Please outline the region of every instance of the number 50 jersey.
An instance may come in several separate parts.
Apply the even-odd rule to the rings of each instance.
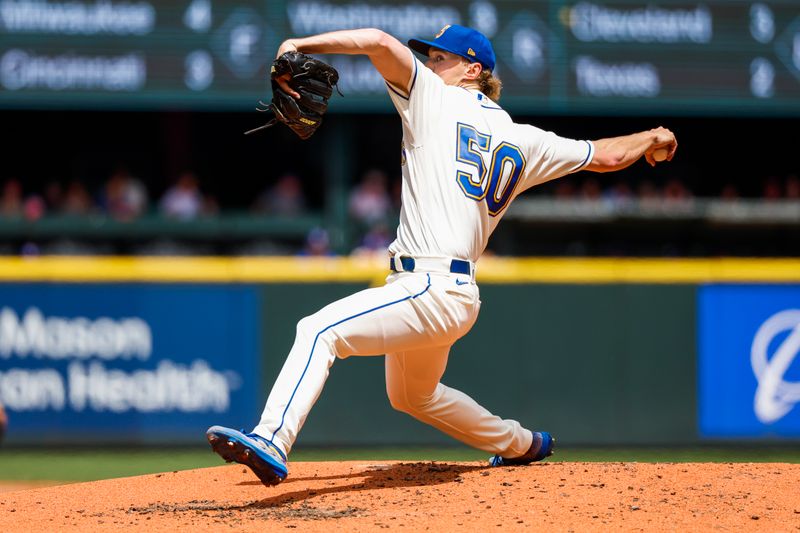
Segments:
[[[388,84],[390,96],[402,119],[403,131],[402,206],[397,237],[390,247],[390,253],[422,257],[450,257],[477,261],[487,244],[489,237],[514,198],[528,188],[579,170],[591,162],[594,150],[591,142],[563,138],[532,126],[514,123],[504,110],[478,90],[446,85],[441,78],[414,58],[415,68],[407,91]]]

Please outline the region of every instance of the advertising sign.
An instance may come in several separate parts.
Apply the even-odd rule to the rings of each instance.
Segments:
[[[699,420],[701,437],[726,437],[800,437],[800,302],[800,285],[711,285],[700,288],[698,317],[699,391]]]
[[[115,442],[130,443],[192,441],[202,442],[206,426],[217,423],[251,425],[256,419],[260,348],[258,328],[259,309],[256,289],[246,286],[128,285],[0,284],[0,400],[10,415],[8,442]]]

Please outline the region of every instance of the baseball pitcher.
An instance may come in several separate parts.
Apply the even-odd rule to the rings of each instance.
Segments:
[[[337,358],[385,354],[386,391],[392,406],[473,447],[493,454],[490,465],[527,465],[551,455],[555,440],[546,431],[533,431],[512,420],[494,415],[466,394],[440,383],[451,346],[474,325],[480,309],[479,289],[475,280],[476,265],[490,236],[511,203],[523,190],[581,170],[607,172],[625,168],[644,156],[649,164],[656,165],[655,151],[671,160],[678,146],[673,132],[663,128],[595,141],[567,139],[526,124],[517,124],[498,104],[501,84],[492,74],[496,57],[489,40],[475,29],[450,24],[431,40],[410,40],[407,47],[379,29],[357,29],[286,40],[277,53],[366,54],[386,82],[387,91],[401,119],[403,131],[402,206],[396,240],[390,245],[386,285],[367,289],[330,304],[298,322],[295,342],[268,398],[259,424],[249,434],[216,425],[208,429],[207,437],[213,449],[226,460],[248,465],[265,485],[275,485],[288,476],[287,457]],[[281,72],[274,82],[299,103],[303,96],[292,86],[291,75]],[[425,64],[416,58],[412,50],[427,58]]]

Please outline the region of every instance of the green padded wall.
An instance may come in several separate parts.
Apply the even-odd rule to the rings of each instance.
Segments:
[[[472,331],[454,346],[443,382],[464,391],[498,415],[519,420],[529,428],[551,430],[562,444],[671,444],[696,442],[695,286],[622,284],[574,285],[532,284],[498,285],[481,285],[482,312]],[[325,389],[301,433],[298,445],[453,444],[452,439],[390,408],[384,391],[383,362],[381,357],[355,358],[335,362]],[[297,320],[330,302],[360,289],[365,285],[343,284],[264,285],[264,399],[290,348]]]

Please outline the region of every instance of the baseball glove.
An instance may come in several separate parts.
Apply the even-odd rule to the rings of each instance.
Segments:
[[[338,72],[331,66],[324,62],[296,51],[291,51],[283,54],[273,62],[271,69],[271,83],[273,95],[270,105],[260,101],[257,110],[261,112],[270,111],[274,114],[274,118],[264,125],[245,133],[249,134],[267,128],[278,122],[284,123],[302,139],[308,139],[317,130],[328,107],[328,101],[339,78]],[[291,75],[287,84],[301,96],[297,100],[282,89],[276,80],[287,74]]]

